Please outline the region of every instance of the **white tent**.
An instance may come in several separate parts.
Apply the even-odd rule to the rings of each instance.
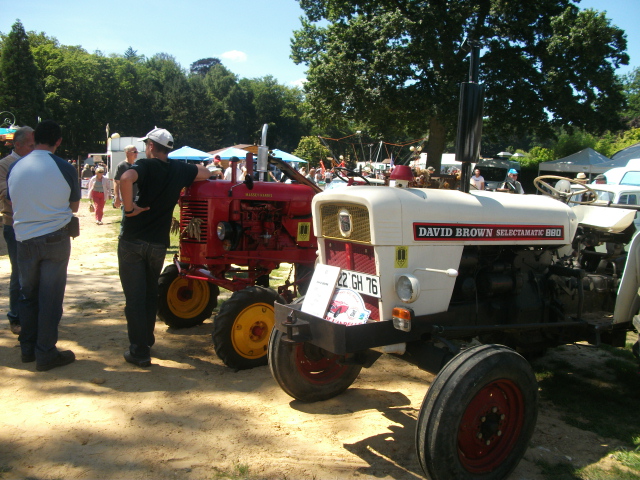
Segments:
[[[539,175],[544,174],[541,172],[572,173],[584,173],[588,176],[603,173],[611,167],[605,166],[611,159],[590,148],[588,148],[558,160],[539,163]]]

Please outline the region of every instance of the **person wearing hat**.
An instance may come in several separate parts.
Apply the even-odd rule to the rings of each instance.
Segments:
[[[513,169],[509,169],[507,178],[500,188],[503,189],[509,190],[515,193],[520,194],[524,194],[523,188],[520,182],[517,180],[518,176],[518,170],[511,168]]]
[[[607,183],[607,179],[605,175],[601,174],[600,174],[595,177],[595,184],[605,184]]]
[[[579,172],[576,177],[575,181],[581,184],[586,184],[588,180],[588,179],[585,173],[581,172]]]
[[[118,247],[119,273],[125,297],[125,309],[130,347],[123,353],[126,361],[140,367],[147,367],[151,364],[150,349],[155,342],[154,333],[157,307],[158,281],[170,241],[170,231],[174,209],[178,201],[181,190],[194,182],[209,179],[210,173],[203,165],[195,165],[169,159],[168,155],[174,145],[173,137],[167,130],[156,127],[144,137],[146,158],[139,160],[123,173],[120,179],[120,192],[122,197],[123,215]],[[133,197],[133,183],[138,185],[137,202]]]

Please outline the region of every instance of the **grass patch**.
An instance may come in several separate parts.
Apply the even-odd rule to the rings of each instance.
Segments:
[[[640,396],[640,380],[636,372],[637,368],[634,362],[624,359],[612,358],[603,362],[599,370],[579,368],[563,362],[551,362],[551,368],[547,365],[534,367],[539,384],[541,396],[553,402],[563,413],[563,421],[576,427],[594,432],[601,436],[618,439],[630,445],[637,436],[640,429],[640,411],[637,407],[637,400]],[[600,379],[615,377],[615,383]]]
[[[215,469],[216,471],[213,478],[217,480],[250,480],[255,477],[250,477],[249,474],[250,468],[248,464],[243,464],[239,463],[234,465],[234,469],[233,472],[228,472],[220,470],[216,467]]]
[[[536,462],[544,477],[550,480],[640,480],[640,475],[631,470],[614,466],[610,469],[604,469],[598,466],[591,465],[581,468],[577,468],[570,464],[563,462],[552,464],[542,461]]]
[[[593,362],[585,366],[574,365],[570,359],[541,359],[533,363],[540,390],[541,398],[552,402],[562,415],[562,420],[568,424],[577,428],[593,432],[602,437],[616,439],[628,445],[627,449],[609,452],[617,464],[609,468],[598,465],[591,465],[581,468],[563,462],[555,464],[540,462],[539,465],[546,478],[557,480],[640,480],[640,411],[637,407],[637,400],[640,396],[640,378],[636,361],[631,352],[631,343],[623,349],[604,346],[597,351],[601,355],[592,358]]]

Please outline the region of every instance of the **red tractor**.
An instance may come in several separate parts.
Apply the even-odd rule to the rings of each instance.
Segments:
[[[173,265],[166,266],[159,280],[158,316],[172,328],[184,328],[198,325],[211,316],[216,305],[220,286],[234,293],[222,306],[214,321],[213,341],[216,353],[227,366],[239,370],[267,364],[267,344],[274,322],[274,302],[288,303],[297,295],[297,291],[310,279],[316,257],[317,243],[311,223],[311,200],[320,189],[282,161],[268,157],[268,148],[261,146],[258,153],[258,181],[253,182],[253,154],[247,154],[247,173],[245,182],[237,182],[234,167],[231,181],[213,180],[195,183],[184,192],[180,199],[180,246]],[[283,262],[296,266],[293,281],[287,280],[275,290],[269,287],[269,274]],[[265,182],[267,161],[274,164],[298,183]],[[265,145],[266,127],[262,132]]]

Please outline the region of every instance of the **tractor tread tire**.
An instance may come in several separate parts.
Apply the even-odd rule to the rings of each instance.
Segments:
[[[219,289],[217,285],[206,282],[208,286],[210,296],[206,306],[202,310],[192,317],[184,318],[177,315],[170,308],[167,296],[172,283],[177,280],[179,275],[177,267],[172,263],[164,269],[158,280],[158,299],[157,316],[168,326],[176,329],[189,328],[201,324],[207,319],[211,317],[213,312],[217,305],[217,298],[219,294]]]
[[[259,286],[251,286],[233,293],[231,297],[224,302],[214,320],[214,328],[212,336],[215,352],[225,365],[236,370],[248,369],[267,365],[267,342],[274,324],[273,312],[272,312],[264,344],[264,354],[254,358],[248,358],[237,351],[233,341],[233,330],[239,315],[246,309],[254,304],[261,303],[273,306],[275,302],[286,303],[283,298],[272,289]]]

